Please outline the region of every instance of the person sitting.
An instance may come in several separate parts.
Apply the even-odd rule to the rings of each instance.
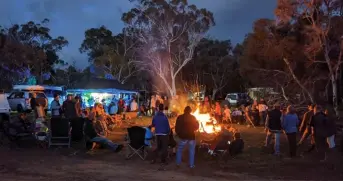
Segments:
[[[229,153],[231,156],[235,156],[242,153],[244,148],[244,142],[242,138],[241,140],[241,136],[239,132],[235,132],[237,133],[234,133],[234,139],[229,145]]]
[[[224,150],[228,149],[228,141],[231,141],[233,137],[235,131],[236,131],[233,127],[229,126],[226,127],[226,128],[223,126],[220,133],[218,135],[215,139],[216,140],[211,141],[210,152],[209,150],[210,154],[213,154],[215,150]]]
[[[91,113],[86,121],[85,131],[85,135],[88,137],[89,141],[93,143],[92,148],[93,151],[97,143],[102,145],[106,147],[115,152],[118,152],[122,150],[123,146],[124,145],[117,144],[112,142],[112,141],[105,137],[105,132],[106,132],[103,127],[103,124],[100,122],[101,121],[96,119],[94,114],[92,113]]]
[[[26,113],[20,113],[16,119],[10,121],[9,128],[9,134],[15,136],[23,134],[29,134],[33,133],[33,132],[35,128],[33,124],[27,119],[27,117]]]
[[[240,124],[243,124],[243,121],[244,119],[242,111],[237,108],[234,108],[236,109],[232,112],[232,116],[233,122]]]
[[[108,109],[109,114],[112,116],[116,115],[118,111],[118,107],[113,99],[112,102],[109,104]]]

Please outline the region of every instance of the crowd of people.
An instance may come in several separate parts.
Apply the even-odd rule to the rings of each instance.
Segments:
[[[233,123],[244,124],[255,127],[259,126],[265,128],[266,136],[264,147],[269,147],[274,137],[274,144],[273,155],[280,155],[280,138],[283,133],[286,135],[289,146],[289,157],[293,157],[297,156],[298,148],[309,140],[310,146],[303,154],[312,152],[315,148],[322,161],[326,160],[326,153],[335,148],[335,135],[336,133],[335,120],[321,105],[309,105],[307,110],[300,120],[296,109],[291,105],[284,107],[276,103],[270,109],[262,98],[259,102],[255,101],[250,105],[243,105],[237,108],[231,109],[229,104],[216,102],[213,106],[207,97],[200,105],[201,112],[210,113],[223,125],[222,130],[218,135],[216,139],[212,141],[209,150],[210,154],[214,153],[216,149],[227,149],[231,155],[236,155],[242,153],[244,146],[244,142],[239,132],[233,128]],[[179,168],[181,162],[183,149],[188,145],[189,153],[189,164],[190,168],[194,168],[195,149],[196,145],[195,136],[196,132],[199,128],[199,123],[192,114],[192,106],[186,106],[182,114],[178,115],[173,129],[169,121],[170,107],[170,103],[166,96],[162,99],[160,96],[154,95],[149,102],[150,109],[140,108],[134,99],[131,103],[131,110],[136,110],[142,114],[150,114],[153,116],[151,124],[148,129],[154,128],[154,135],[156,139],[157,148],[151,162],[155,164],[158,154],[160,154],[162,164],[160,169],[164,169],[167,164],[168,149],[174,128],[177,141],[176,153],[176,163]],[[85,124],[84,133],[91,144],[90,146],[92,150],[98,145],[104,145],[115,152],[119,152],[124,146],[112,142],[108,137],[111,133],[111,126],[117,124],[123,120],[122,113],[126,110],[125,103],[120,99],[117,104],[113,102],[105,108],[101,103],[95,103],[93,107],[82,110],[80,104],[80,98],[69,95],[62,105],[60,104],[59,95],[54,95],[54,99],[51,103],[51,116],[58,119],[63,117],[72,120],[82,119]],[[31,124],[27,120],[25,113],[21,113],[14,124],[24,132],[32,132]],[[38,103],[34,100],[30,102],[33,106]],[[301,135],[301,139],[297,141],[298,135]],[[35,115],[39,115],[36,111]]]
[[[335,119],[329,114],[327,110],[324,110],[322,106],[318,105],[309,105],[308,110],[303,116],[302,122],[300,121],[296,111],[293,106],[288,106],[284,112],[281,108],[279,104],[275,104],[272,109],[267,112],[265,124],[265,129],[267,134],[265,144],[266,147],[270,144],[272,136],[274,137],[274,155],[280,155],[280,137],[283,132],[287,135],[288,142],[289,146],[289,156],[293,157],[297,156],[297,148],[309,140],[306,138],[310,138],[310,148],[300,155],[311,152],[316,148],[320,160],[325,161],[326,159],[327,152],[335,148],[335,136],[336,132]],[[301,138],[297,143],[297,135],[300,134]]]

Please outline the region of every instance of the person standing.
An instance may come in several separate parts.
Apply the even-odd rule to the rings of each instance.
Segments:
[[[61,106],[59,101],[60,97],[58,94],[54,94],[54,99],[51,103],[50,110],[51,108],[51,114],[52,118],[61,118]]]
[[[164,167],[167,163],[166,161],[168,154],[169,135],[170,131],[170,125],[167,116],[163,113],[164,107],[163,103],[158,106],[158,111],[154,117],[153,118],[151,126],[155,128],[155,132],[157,144],[157,148],[154,152],[154,157],[151,163],[155,163],[156,162],[156,158],[159,152],[161,155],[161,160],[162,164],[160,169],[164,169]]]
[[[289,145],[289,149],[290,157],[295,157],[296,155],[297,144],[296,140],[296,136],[298,128],[297,127],[299,123],[299,120],[295,110],[292,106],[288,106],[286,115],[283,118],[282,122],[282,126],[287,136],[288,141]]]
[[[78,118],[82,117],[82,111],[80,97],[79,96],[75,96],[75,103],[76,117]]]
[[[151,97],[150,105],[151,111],[151,115],[154,116],[155,115],[156,103],[156,97],[157,96],[153,95]]]
[[[112,99],[112,100],[108,107],[108,111],[111,116],[113,116],[117,114],[118,110],[118,106],[116,104],[114,99]]]
[[[37,118],[38,118],[38,114],[37,109],[38,104],[36,98],[37,97],[36,93],[32,93],[32,96],[30,100],[30,105],[31,109],[34,114],[34,117]]]
[[[189,165],[191,169],[194,168],[195,147],[196,145],[195,137],[195,133],[199,128],[199,124],[195,117],[191,114],[192,110],[190,106],[186,106],[184,110],[184,114],[178,116],[176,121],[175,128],[175,132],[176,134],[180,140],[178,144],[178,146],[176,156],[176,163],[178,167],[180,166],[182,158],[182,153],[185,146],[188,145],[189,149]]]
[[[299,128],[299,130],[302,134],[302,136],[299,142],[298,141],[298,145],[302,145],[305,140],[311,135],[311,130],[309,126],[311,120],[313,115],[314,115],[313,109],[314,107],[315,106],[311,104],[309,105],[308,106],[308,110],[305,114],[304,112],[303,118],[301,124]]]
[[[258,124],[264,125],[265,123],[267,112],[268,108],[264,100],[262,99],[261,99],[259,104],[257,105],[259,113],[260,121],[259,119],[260,123]]]
[[[68,99],[63,102],[63,106],[62,106],[65,118],[69,119],[71,120],[76,118],[77,117],[76,106],[75,108],[75,103],[72,99],[72,95],[70,93],[67,97],[67,98]]]
[[[316,105],[314,108],[314,115],[311,120],[310,125],[313,138],[315,146],[316,147],[321,161],[326,161],[326,157],[327,145],[326,140],[329,135],[328,134],[327,126],[328,119],[324,112],[323,111],[321,106],[320,105]]]
[[[124,112],[125,106],[125,101],[121,98],[120,98],[117,105],[118,105],[118,114],[120,114]]]
[[[279,104],[275,104],[273,107],[273,109],[268,112],[267,115],[265,125],[265,130],[267,134],[266,136],[265,147],[268,147],[273,136],[273,134],[275,138],[274,147],[274,155],[277,155],[277,157],[280,153],[280,138],[282,130],[281,119],[282,121],[282,113],[280,110],[280,106]]]
[[[133,99],[131,103],[130,104],[130,111],[133,112],[137,112],[138,110],[138,105],[136,101],[136,99]]]

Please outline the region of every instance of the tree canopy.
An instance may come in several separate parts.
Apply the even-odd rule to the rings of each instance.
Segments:
[[[181,70],[188,62],[192,60],[195,48],[204,35],[214,23],[213,13],[205,9],[199,9],[194,5],[189,5],[186,0],[175,0],[171,1],[161,0],[157,1],[153,0],[134,0],[136,7],[123,14],[122,19],[129,28],[134,30],[133,36],[141,42],[136,49],[139,59],[138,58],[135,64],[153,75],[153,77],[159,77],[153,82],[162,82],[171,96],[176,96],[176,80],[177,76]]]
[[[39,82],[43,83],[44,74],[52,72],[54,64],[64,64],[65,62],[58,57],[58,52],[69,43],[64,37],[60,36],[55,38],[50,35],[50,29],[47,27],[48,19],[44,19],[42,22],[38,23],[31,21],[24,24],[15,24],[8,28],[1,28],[0,33],[2,38],[1,42],[1,61],[2,73],[7,72],[9,76],[21,74],[31,74],[39,78]],[[27,75],[21,78],[28,78]]]

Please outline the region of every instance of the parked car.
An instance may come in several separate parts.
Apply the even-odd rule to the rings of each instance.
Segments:
[[[9,103],[7,99],[6,94],[2,91],[0,91],[0,122],[5,119],[9,119],[10,111],[11,111],[10,108]]]
[[[39,85],[14,85],[13,88],[13,90],[17,90],[22,91],[20,90],[27,91],[35,91],[44,92],[46,97],[47,97],[48,101],[48,106],[50,109],[50,104],[54,99],[54,94],[58,94],[60,97],[60,104],[62,104],[66,97],[65,96],[65,92],[63,87],[61,86],[57,86]]]
[[[14,90],[7,99],[8,99],[9,104],[12,111],[16,111],[20,112],[27,111],[31,111],[32,109],[30,103],[33,93],[34,93],[38,96],[36,98],[38,103],[39,103],[44,106],[44,110],[47,110],[48,108],[48,100],[44,92],[40,91],[34,91],[18,90]]]
[[[230,105],[237,105],[235,106],[244,105],[251,104],[252,100],[248,95],[247,93],[230,93],[225,97],[225,101],[226,100],[228,101]]]

